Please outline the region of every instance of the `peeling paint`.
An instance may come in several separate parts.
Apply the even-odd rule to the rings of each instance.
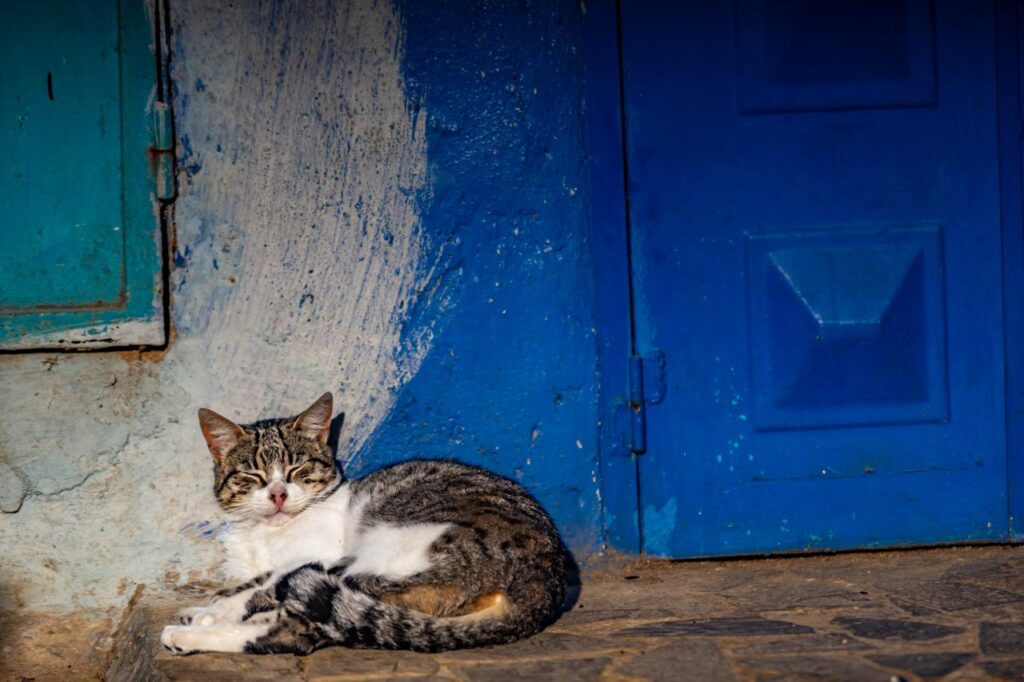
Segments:
[[[660,508],[653,505],[646,505],[643,512],[644,526],[644,542],[647,552],[653,556],[669,556],[672,536],[675,530],[677,521],[677,503],[676,498],[672,497]]]
[[[24,499],[28,492],[25,482],[20,474],[5,462],[0,461],[0,511],[7,513],[16,513],[21,507]]]
[[[98,324],[93,320],[84,322],[82,326],[38,333],[5,342],[6,349],[79,348],[85,348],[122,345],[125,339],[130,339],[131,343],[143,345],[147,344],[158,345],[164,342],[164,324],[162,319],[115,321]]]

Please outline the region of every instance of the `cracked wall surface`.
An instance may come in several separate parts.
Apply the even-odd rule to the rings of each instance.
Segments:
[[[455,457],[479,463],[524,482],[549,507],[573,548],[584,554],[599,546],[592,272],[585,229],[579,8],[574,5],[480,8],[468,0],[438,10],[429,2],[275,0],[255,7],[203,0],[170,3],[179,170],[170,285],[174,341],[164,353],[115,352],[0,355],[0,378],[7,394],[0,415],[0,608],[54,611],[121,606],[139,583],[156,592],[215,577],[221,519],[210,494],[211,464],[196,423],[196,408],[204,405],[242,421],[296,412],[325,390],[332,390],[346,418],[337,454],[351,475],[411,456]]]

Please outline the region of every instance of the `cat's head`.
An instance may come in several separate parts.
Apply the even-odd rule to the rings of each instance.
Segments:
[[[327,444],[332,412],[332,394],[327,392],[296,418],[266,420],[246,425],[238,425],[208,409],[199,409],[200,426],[215,463],[215,494],[219,503],[233,520],[244,520],[276,526],[284,525],[311,504],[333,490],[340,481],[341,473],[335,462],[333,452]]]

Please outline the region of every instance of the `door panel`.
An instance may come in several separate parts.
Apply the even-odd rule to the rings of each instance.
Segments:
[[[747,235],[747,285],[750,308],[750,341],[753,427],[760,431],[843,426],[940,422],[948,418],[942,240],[942,225],[915,228],[891,227],[846,231],[838,229],[804,233]]]
[[[161,236],[154,199],[152,108],[157,71],[152,24],[145,0],[37,0],[31,3],[0,2],[0,62],[5,66],[0,81],[0,131],[4,144],[4,171],[0,181],[0,307],[0,350],[42,348],[76,348],[164,343]]]
[[[737,81],[740,109],[745,113],[754,113],[885,107],[928,106],[936,102],[932,3],[928,0],[781,0],[738,0],[736,23]]]
[[[654,555],[687,556],[1006,538],[1007,522],[995,69],[991,6],[967,2],[755,0],[667,5],[647,0],[623,3],[621,18],[636,341],[639,355],[665,354],[665,395],[647,408],[648,452],[639,460],[643,548]]]
[[[4,65],[22,64],[0,82],[0,101],[5,107],[6,135],[12,165],[0,188],[0,201],[7,207],[19,206],[19,210],[4,212],[4,233],[22,237],[22,248],[0,250],[0,295],[5,309],[32,308],[50,305],[110,305],[120,296],[123,255],[121,247],[121,135],[117,3],[101,2],[94,6],[53,3],[33,5],[33,11],[5,4],[0,12],[5,28],[1,54]]]

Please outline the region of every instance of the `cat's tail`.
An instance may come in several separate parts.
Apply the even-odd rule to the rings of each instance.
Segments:
[[[495,593],[482,600],[481,609],[468,615],[449,617],[435,617],[407,608],[379,601],[374,597],[347,584],[343,577],[329,573],[318,564],[310,564],[282,578],[276,588],[278,601],[285,607],[281,624],[263,639],[247,648],[253,652],[292,651],[299,653],[329,645],[339,645],[357,648],[402,649],[424,652],[433,652],[511,642],[535,634],[560,613],[564,593],[560,587],[534,583],[521,583],[515,591],[519,594]],[[304,624],[287,622],[289,617]]]

